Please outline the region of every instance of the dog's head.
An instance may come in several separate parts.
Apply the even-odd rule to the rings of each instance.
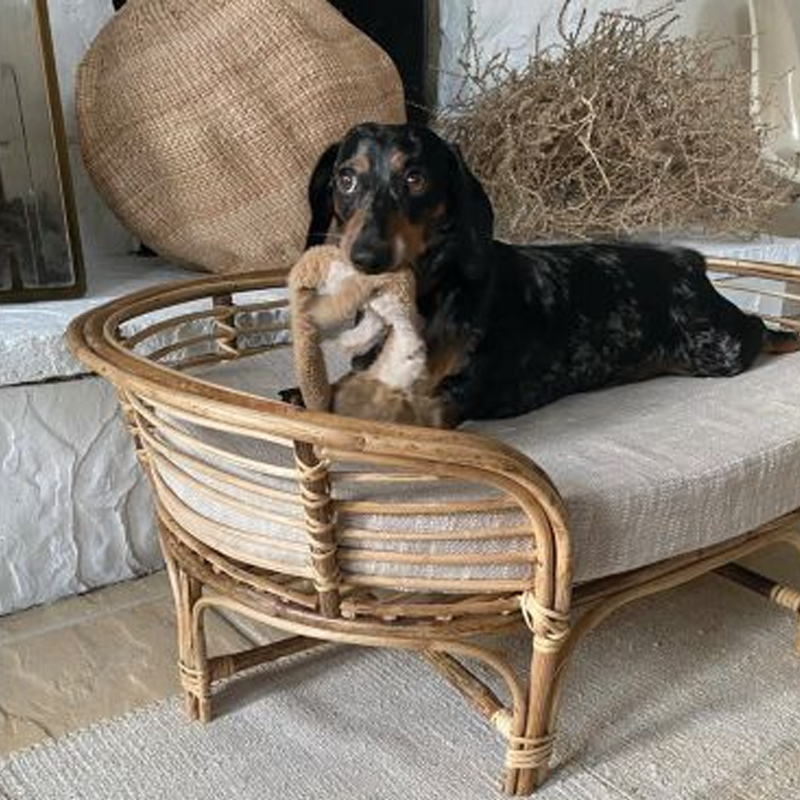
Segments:
[[[364,124],[351,129],[342,141],[330,146],[317,163],[309,183],[309,200],[312,212],[307,246],[323,243],[332,234],[357,269],[369,274],[388,272],[404,264],[412,264],[422,284],[433,277],[424,273],[427,266],[435,270],[444,252],[451,261],[455,259],[468,278],[477,278],[486,265],[485,251],[492,241],[493,214],[490,202],[479,182],[466,166],[458,149],[424,126]]]

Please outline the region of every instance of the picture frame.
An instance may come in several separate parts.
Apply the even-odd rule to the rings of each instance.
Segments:
[[[71,178],[67,143],[46,0],[5,0],[0,5],[0,303],[33,301],[81,296],[85,291],[85,272],[79,232],[78,218]]]

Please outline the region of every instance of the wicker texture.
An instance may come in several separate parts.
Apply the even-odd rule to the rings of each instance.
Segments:
[[[180,673],[189,715],[204,721],[211,719],[212,683],[244,669],[312,647],[320,640],[417,650],[507,740],[504,791],[527,795],[547,777],[561,687],[569,660],[583,636],[623,604],[685,582],[783,539],[800,548],[798,507],[737,536],[667,559],[655,543],[651,561],[638,569],[576,585],[574,577],[576,533],[569,524],[564,499],[546,472],[524,454],[487,436],[374,422],[300,409],[259,395],[257,371],[235,390],[219,384],[210,370],[263,353],[265,365],[287,341],[287,302],[279,274],[260,273],[232,278],[208,278],[146,290],[89,312],[72,323],[68,337],[78,357],[116,385],[142,462],[156,490],[161,539],[176,603]],[[295,637],[241,653],[208,657],[203,618],[208,608],[224,608],[277,626]],[[785,298],[789,307],[800,298],[785,287],[797,278],[790,269],[747,262],[717,263],[742,283],[720,278],[727,289]],[[523,623],[531,630],[530,670],[520,678],[507,657],[474,637]],[[796,595],[777,585],[759,586],[761,593],[794,610]],[[465,658],[493,671],[501,688],[490,687],[464,664]],[[779,467],[775,461],[760,471],[760,486],[749,485],[750,495],[759,495]],[[797,404],[792,381],[770,414]],[[799,331],[800,323],[790,316],[773,319],[776,324]],[[642,535],[656,543],[663,514]],[[764,384],[757,390],[769,401],[770,387]],[[786,412],[791,427],[797,412]]]
[[[388,55],[322,0],[131,0],[98,35],[79,68],[76,98],[81,148],[87,169],[102,197],[130,230],[161,254],[215,272],[235,272],[280,265],[287,270],[302,250],[308,219],[305,187],[314,161],[351,126],[364,121],[399,122],[404,120],[403,86]]]

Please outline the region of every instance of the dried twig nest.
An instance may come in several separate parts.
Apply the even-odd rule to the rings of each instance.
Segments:
[[[766,219],[787,194],[759,157],[765,131],[755,126],[750,115],[750,75],[744,68],[725,64],[719,53],[737,42],[666,36],[676,18],[672,4],[643,17],[607,12],[587,31],[584,12],[571,32],[564,21],[571,0],[565,0],[559,19],[560,45],[534,51],[523,68],[510,68],[503,53],[484,59],[478,49],[473,26],[460,62],[465,84],[454,103],[440,113],[436,124],[442,134],[460,144],[466,159],[489,192],[497,213],[498,235],[516,241],[566,236],[578,237],[692,229],[752,234],[763,228]]]

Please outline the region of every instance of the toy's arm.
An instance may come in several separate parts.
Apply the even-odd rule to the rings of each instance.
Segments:
[[[416,320],[415,289],[413,274],[407,269],[380,276],[369,276],[359,273],[344,257],[338,247],[320,246],[309,249],[291,270],[289,277],[292,331],[297,379],[306,407],[318,410],[328,410],[331,403],[331,393],[321,341],[323,330],[340,324],[353,316],[358,309],[364,308],[363,320],[352,330],[347,332],[343,345],[362,353],[378,340],[387,326],[390,332],[388,342],[376,367],[381,379],[389,381],[389,385],[411,385],[424,368],[424,346],[415,330]]]
[[[330,407],[331,393],[324,356],[321,346],[321,333],[310,312],[317,300],[317,289],[327,276],[330,263],[341,254],[337,247],[321,246],[308,249],[289,272],[288,283],[290,294],[290,315],[296,376],[303,400],[307,408],[315,410],[326,410]]]
[[[373,294],[363,308],[363,314],[356,326],[339,335],[339,344],[345,349],[356,355],[365,353],[379,341],[387,329],[393,329],[399,322],[400,326],[416,324],[415,282],[411,270],[405,269],[398,272],[392,273],[373,278],[377,282]],[[401,318],[406,317],[405,323]]]
[[[415,283],[413,273],[408,269],[391,275],[392,280],[369,304],[369,309],[382,319],[390,333],[379,356],[370,368],[370,373],[380,382],[394,389],[411,389],[415,383],[426,374],[426,348],[419,332],[420,325],[415,298]]]
[[[340,346],[354,356],[363,355],[379,342],[386,329],[385,319],[368,306],[363,311],[363,315],[354,327],[344,331],[338,336],[338,342]]]
[[[326,410],[330,407],[331,393],[324,356],[321,345],[322,331],[336,326],[352,318],[358,309],[363,307],[385,281],[383,276],[373,277],[360,274],[347,260],[338,247],[324,245],[311,248],[305,252],[290,272],[288,282],[290,293],[291,324],[297,380],[305,404],[309,409]],[[363,329],[356,335],[359,340],[367,330]]]
[[[358,309],[362,307],[382,284],[385,278],[362,275],[348,262],[338,247],[326,245],[311,248],[306,251],[291,271],[289,277],[289,287],[293,295],[304,298],[303,311],[318,328],[327,329],[334,327],[352,318]]]

